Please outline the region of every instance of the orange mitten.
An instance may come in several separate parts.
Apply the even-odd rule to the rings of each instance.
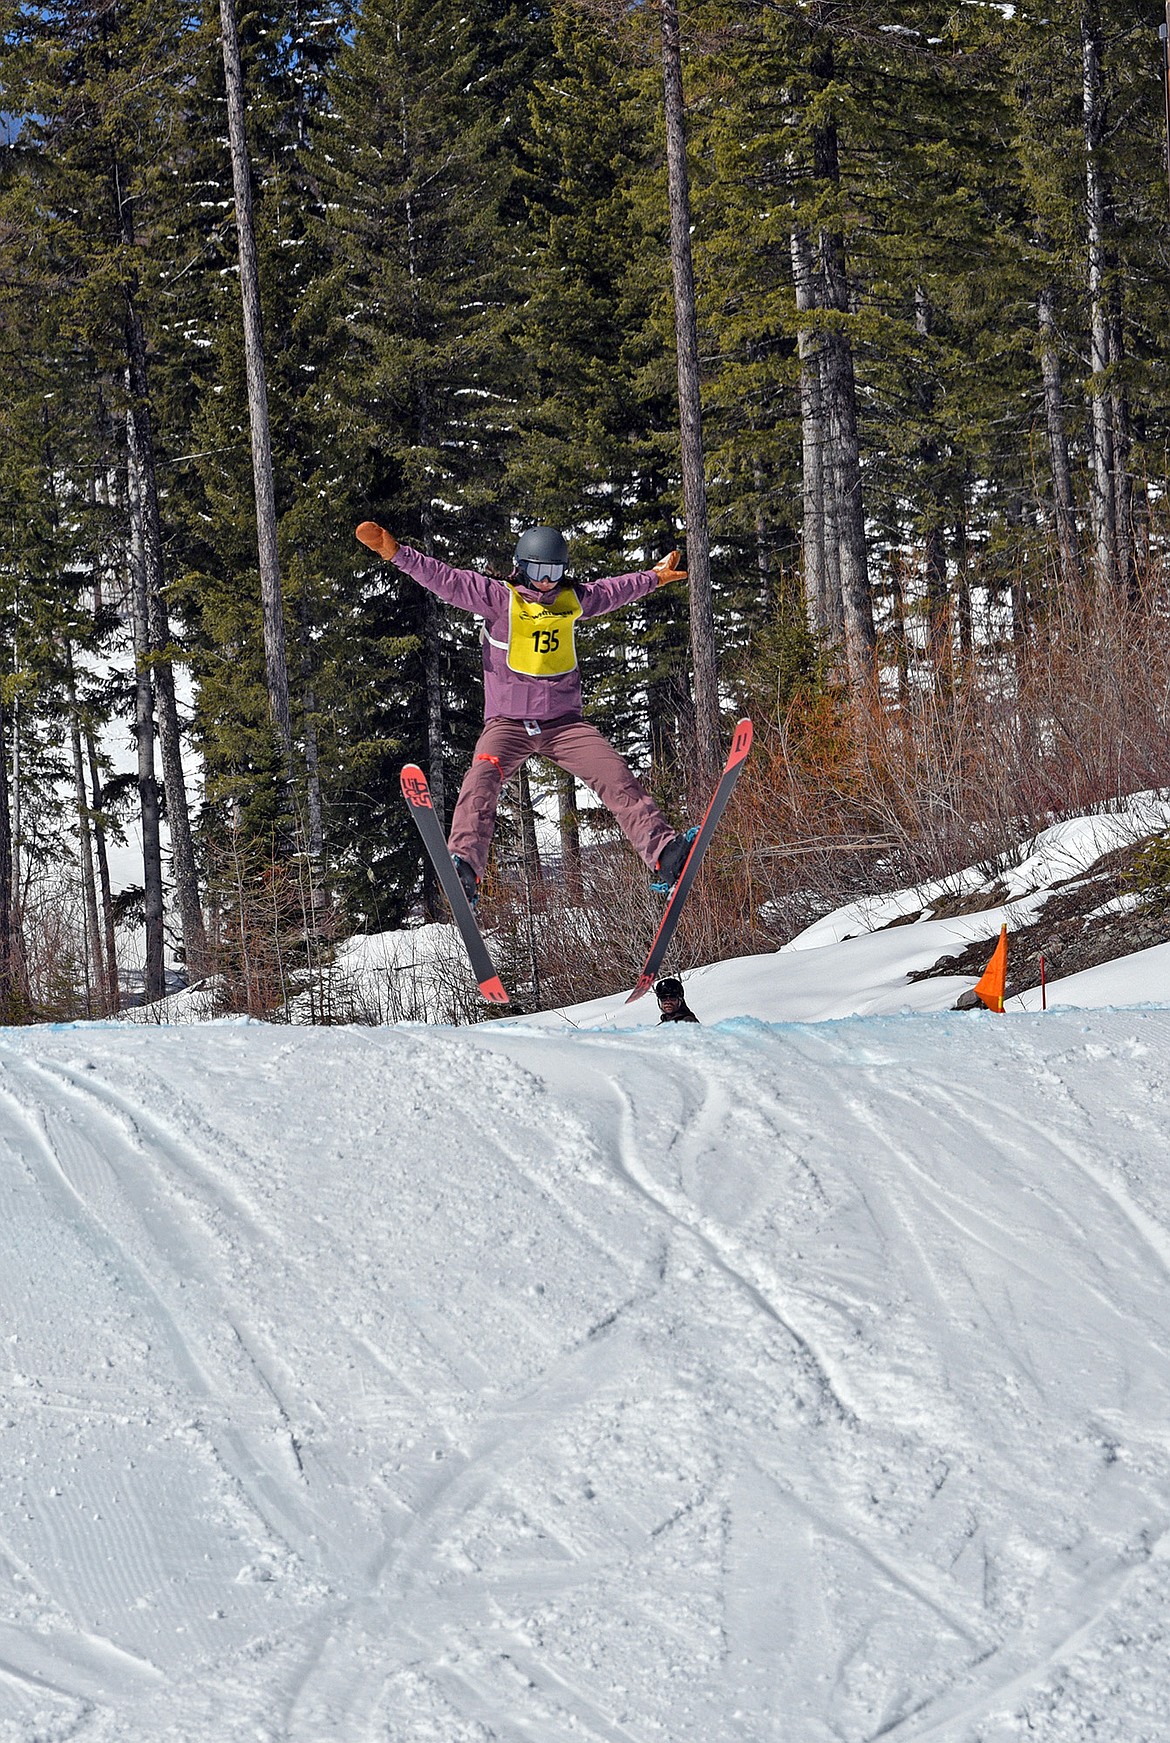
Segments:
[[[399,548],[399,542],[390,533],[373,521],[365,521],[356,528],[356,538],[386,559],[392,559]]]
[[[673,581],[686,578],[687,570],[677,568],[680,553],[676,549],[654,566],[654,572],[658,578],[658,585],[661,586]]]

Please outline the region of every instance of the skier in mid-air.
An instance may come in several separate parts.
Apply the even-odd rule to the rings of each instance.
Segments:
[[[472,570],[457,569],[401,543],[377,523],[365,521],[355,529],[357,538],[436,596],[483,619],[484,725],[450,823],[449,848],[462,885],[474,907],[490,850],[501,789],[531,755],[541,756],[585,782],[606,805],[652,874],[651,889],[668,894],[680,875],[696,831],[678,834],[605,736],[584,720],[574,632],[577,620],[597,617],[651,594],[658,586],[685,578],[676,550],[650,569],[568,587],[564,580],[569,554],[565,539],[557,529],[541,525],[522,533],[515,548],[513,577],[507,582]]]

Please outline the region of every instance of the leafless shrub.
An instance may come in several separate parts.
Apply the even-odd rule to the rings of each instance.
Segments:
[[[738,792],[732,824],[750,868],[750,898],[778,943],[825,910],[864,894],[949,877],[971,863],[993,872],[1023,852],[1035,833],[1062,818],[1115,806],[1129,794],[1170,784],[1170,655],[1163,618],[1150,610],[1082,597],[1048,613],[1022,645],[910,689],[900,700],[859,704],[832,688],[798,698],[781,717],[763,723]]]
[[[846,902],[917,883],[946,880],[973,863],[992,875],[1025,853],[1033,836],[1061,818],[1112,808],[1137,791],[1170,787],[1170,636],[1148,588],[1141,606],[1087,596],[1059,598],[1033,622],[1024,642],[980,648],[978,658],[902,688],[899,696],[859,702],[831,684],[809,685],[772,718],[757,718],[756,744],[683,917],[667,969],[777,947],[824,913]],[[584,903],[570,904],[553,866],[535,886],[516,863],[498,868],[484,903],[501,971],[524,1008],[548,1008],[614,992],[632,983],[661,908],[648,892],[645,868],[614,839],[587,851]]]
[[[19,1008],[8,1016],[8,1021],[69,1021],[96,1014],[88,981],[88,960],[80,880],[68,873],[44,871],[31,879],[24,893],[20,914],[19,937],[21,956]]]
[[[546,867],[540,881],[525,880],[518,861],[498,863],[486,883],[482,914],[498,967],[520,1010],[552,1009],[614,994],[633,985],[662,915],[663,899],[651,893],[646,868],[617,835],[591,844],[584,856],[584,899],[570,899],[557,861]],[[768,935],[756,926],[750,868],[729,811],[721,837],[706,858],[699,883],[694,888],[663,972],[770,946]]]
[[[483,923],[491,929],[491,946],[498,967],[520,1010],[550,1009],[600,996],[632,982],[655,922],[645,869],[625,846],[605,841],[587,848],[584,858],[584,899],[571,901],[555,862],[535,884],[526,884],[516,865],[495,866],[487,884],[483,906]]]
[[[332,962],[343,919],[338,910],[321,901],[311,862],[303,855],[284,858],[237,833],[212,852],[208,884],[209,934],[209,984],[216,990],[217,1014],[238,1013],[273,1021],[288,1021],[296,1001],[304,1006],[303,1020],[314,1022],[336,1021],[324,993],[327,983],[323,973]]]
[[[470,976],[463,945],[454,926],[433,925],[386,935],[380,940],[353,940],[353,946],[314,974],[312,987],[303,989],[284,1012],[286,1021],[373,1025],[404,1022],[462,1024],[481,1020],[485,1012]]]

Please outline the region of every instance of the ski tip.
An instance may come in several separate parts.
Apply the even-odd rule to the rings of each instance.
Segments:
[[[400,773],[400,784],[402,793],[407,802],[416,807],[432,808],[427,778],[421,768],[416,765],[408,764],[403,767]]]
[[[493,976],[479,983],[479,992],[481,997],[485,1002],[493,1004],[509,1004],[508,995],[499,977]]]
[[[753,738],[753,724],[749,718],[744,718],[737,723],[726,765],[730,767],[740,762],[746,757],[751,747]]]
[[[654,983],[653,976],[641,975],[633,991],[627,996],[626,1004],[634,1002],[650,990]]]

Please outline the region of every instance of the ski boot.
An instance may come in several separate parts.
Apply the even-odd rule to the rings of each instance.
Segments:
[[[669,895],[680,875],[699,829],[694,827],[683,834],[678,835],[664,849],[651,877],[650,888],[654,894]]]
[[[478,904],[480,879],[466,860],[455,854],[451,858],[470,907],[474,911]]]

